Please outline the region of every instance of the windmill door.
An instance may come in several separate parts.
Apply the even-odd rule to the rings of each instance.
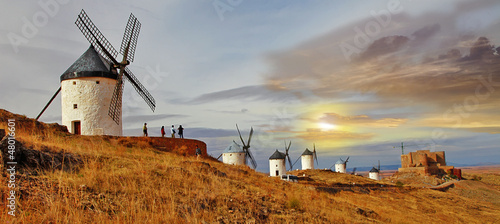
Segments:
[[[80,135],[81,133],[81,125],[80,121],[74,121],[74,128],[73,133],[77,135]]]

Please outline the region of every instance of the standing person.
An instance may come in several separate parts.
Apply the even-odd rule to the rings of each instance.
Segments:
[[[179,138],[184,138],[183,133],[184,127],[183,129],[182,125],[179,125],[178,132]]]
[[[165,133],[164,126],[162,126],[161,129],[161,133],[162,137],[165,137]]]
[[[171,132],[171,137],[174,138],[175,138],[175,132],[176,134],[175,130],[174,125],[172,125]]]
[[[143,135],[146,137],[148,137],[147,127],[147,123],[144,123],[143,130]]]
[[[199,145],[196,145],[196,149],[195,154],[197,156],[197,160],[199,160],[199,158],[201,155],[201,149],[197,146]]]

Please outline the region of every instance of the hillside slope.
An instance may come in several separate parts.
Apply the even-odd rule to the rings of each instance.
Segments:
[[[49,162],[45,165],[27,164],[20,166],[16,175],[16,217],[9,216],[6,204],[10,189],[6,184],[0,184],[1,202],[0,219],[15,223],[496,223],[500,222],[500,205],[495,201],[491,202],[478,200],[455,193],[416,188],[378,187],[381,183],[350,175],[319,171],[301,171],[302,181],[298,183],[291,183],[268,177],[245,166],[229,166],[207,157],[198,160],[192,156],[157,150],[146,141],[138,140],[132,144],[104,136],[73,136],[56,124],[44,124],[0,109],[0,129],[5,129],[9,118],[16,119],[16,137],[19,147],[39,152],[38,157],[62,156],[62,163],[68,163],[68,156],[76,158],[69,167]],[[2,183],[7,183],[9,177],[4,166],[0,179]],[[354,182],[357,188],[350,187]]]

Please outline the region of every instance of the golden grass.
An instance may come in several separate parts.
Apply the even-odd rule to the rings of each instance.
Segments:
[[[453,193],[422,189],[352,192],[329,193],[317,190],[312,184],[295,184],[268,177],[245,166],[230,166],[208,159],[197,160],[193,157],[158,151],[150,147],[146,142],[132,145],[104,137],[72,136],[47,125],[16,117],[19,128],[16,132],[18,139],[26,145],[36,149],[45,148],[55,151],[63,150],[84,157],[81,169],[68,172],[57,170],[39,170],[36,175],[22,174],[17,176],[20,186],[17,190],[19,197],[16,218],[8,216],[6,205],[0,206],[0,220],[6,220],[12,223],[217,223],[421,223],[494,223],[500,220],[500,205],[461,196]],[[337,183],[349,184],[354,181],[358,183],[377,183],[365,178],[347,175],[331,177],[338,174],[325,174],[320,171],[311,171],[305,174],[312,177],[319,183],[327,186]],[[0,187],[3,204],[6,200],[8,188],[3,183]],[[4,117],[15,115],[0,111],[0,128],[5,127]],[[6,176],[0,176],[0,182],[6,183]]]

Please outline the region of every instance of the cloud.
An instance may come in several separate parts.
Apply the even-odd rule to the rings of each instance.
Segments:
[[[267,100],[273,102],[287,102],[292,101],[298,99],[293,92],[274,92],[268,87],[261,85],[254,85],[252,86],[246,86],[240,87],[219,91],[203,94],[192,99],[187,100],[185,99],[177,99],[172,101],[173,103],[192,104],[200,104],[209,103],[226,100],[235,100],[252,101],[256,101]]]
[[[150,122],[167,118],[175,118],[188,117],[187,115],[173,114],[157,114],[155,115],[138,115],[126,116],[122,119],[130,122],[135,121],[139,121]]]
[[[324,122],[337,125],[356,126],[361,126],[368,127],[366,126],[375,127],[396,127],[406,122],[409,119],[397,118],[387,118],[375,119],[367,115],[342,116],[336,113],[326,113],[317,120],[320,122]]]
[[[307,129],[306,131],[302,132],[292,132],[290,133],[294,133],[296,138],[313,141],[322,141],[345,140],[367,140],[373,138],[375,134],[371,133],[356,133],[345,131],[334,131],[336,130],[328,131],[323,131],[320,129]]]
[[[466,13],[483,10],[493,6],[495,2],[483,2],[479,3],[467,2],[458,4],[451,12],[428,13],[420,15],[410,16],[403,13],[392,16],[392,22],[381,30],[378,35],[366,36],[369,42],[363,46],[354,44],[366,33],[353,32],[353,28],[365,27],[372,18],[368,18],[313,39],[287,51],[269,54],[267,58],[273,70],[265,77],[270,89],[280,93],[297,91],[304,87],[312,89],[314,95],[325,100],[336,100],[345,98],[348,93],[373,95],[380,108],[387,104],[395,104],[399,107],[416,107],[415,116],[423,111],[437,114],[436,119],[444,120],[442,114],[451,109],[450,116],[460,116],[464,113],[477,114],[486,113],[497,104],[500,97],[500,56],[496,46],[489,39],[500,40],[499,36],[488,31],[500,28],[496,22],[485,23],[479,28],[468,30],[458,24]],[[373,121],[362,117],[351,117],[351,124],[356,122],[377,125],[399,125],[407,120],[389,119]],[[346,43],[358,49],[359,53],[352,53],[350,62],[339,46]],[[345,117],[333,115],[324,119],[333,119],[338,122],[347,122]],[[478,33],[488,33],[490,36],[474,36]],[[490,20],[498,20],[497,16],[491,16]],[[500,119],[500,114],[496,113],[495,119]],[[481,116],[471,116],[472,120]]]

